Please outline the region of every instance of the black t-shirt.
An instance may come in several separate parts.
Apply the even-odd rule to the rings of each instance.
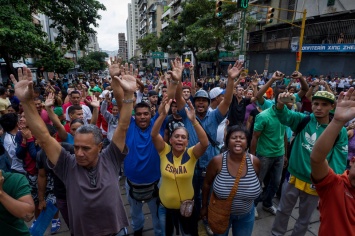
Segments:
[[[174,118],[174,117],[172,114],[168,116],[168,118],[165,129],[167,129],[169,131],[168,136],[169,134],[169,139],[170,137],[172,132],[175,128],[180,127],[184,127],[184,125],[182,119],[183,118],[178,119]]]
[[[229,122],[229,123],[228,127],[240,124],[239,125],[243,124],[245,116],[246,108],[251,102],[251,99],[249,98],[242,98],[242,99],[239,104],[238,101],[236,97],[234,96],[233,96],[231,104],[229,108],[228,118]]]
[[[53,171],[48,165],[47,157],[44,151],[40,150],[37,154],[36,164],[38,169],[45,169],[47,176],[52,177],[53,179],[53,183],[54,187],[53,192],[55,196],[59,199],[66,199],[66,189],[64,183],[55,175]],[[63,142],[62,141],[61,145],[63,148],[72,154],[74,154],[74,148],[71,144]]]

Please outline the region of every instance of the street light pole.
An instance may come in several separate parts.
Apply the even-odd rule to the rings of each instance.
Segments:
[[[302,57],[302,52],[303,40],[304,36],[305,26],[307,11],[308,10],[304,9],[303,14],[301,27],[300,38],[299,43],[298,54],[296,58],[296,71],[299,71],[299,69]]]

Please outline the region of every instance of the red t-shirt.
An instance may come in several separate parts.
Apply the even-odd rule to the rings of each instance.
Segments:
[[[336,175],[333,170],[329,167],[329,173],[319,184],[315,184],[317,192],[320,198],[319,206],[320,212],[320,220],[321,222],[318,236],[331,235],[342,235],[346,236],[355,235],[355,188],[351,186],[350,182],[348,178],[349,171],[345,171],[342,175]]]

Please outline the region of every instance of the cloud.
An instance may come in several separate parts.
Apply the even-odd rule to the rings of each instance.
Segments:
[[[97,35],[99,46],[102,50],[107,50],[111,51],[118,50],[118,33],[125,33],[127,38],[126,25],[126,21],[128,17],[128,3],[131,3],[131,0],[98,0],[106,6],[107,11],[98,11],[102,18],[98,21],[99,27],[94,29],[97,31]]]

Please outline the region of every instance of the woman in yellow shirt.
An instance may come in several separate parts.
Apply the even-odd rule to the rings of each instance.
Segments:
[[[182,201],[194,199],[194,192],[192,182],[195,166],[198,159],[206,150],[209,144],[207,136],[200,124],[196,119],[195,110],[190,101],[188,103],[189,108],[185,108],[188,118],[192,123],[200,142],[194,146],[187,148],[189,139],[189,135],[187,131],[184,127],[178,127],[174,129],[169,140],[170,145],[163,141],[163,137],[159,134],[159,130],[169,110],[171,102],[166,100],[160,105],[165,107],[157,119],[153,127],[151,134],[153,142],[160,156],[161,181],[161,185],[159,190],[160,204],[158,212],[163,235],[173,235],[175,225],[178,235],[180,229],[182,235],[198,235],[197,228],[198,214],[194,208],[191,217],[186,217],[182,216],[179,209]]]

